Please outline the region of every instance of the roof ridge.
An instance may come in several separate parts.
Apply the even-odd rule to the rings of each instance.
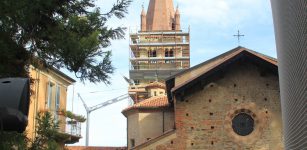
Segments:
[[[134,104],[134,105],[138,105],[141,106],[141,105],[151,101],[153,100],[157,100],[156,99],[165,97],[165,95],[161,96],[154,96],[146,99],[138,103]],[[132,106],[133,106],[133,105],[132,105]]]
[[[166,80],[168,80],[175,77],[175,76],[184,74],[184,73],[198,68],[204,65],[209,64],[209,63],[221,58],[223,58],[229,54],[234,52],[237,51],[246,49],[245,47],[239,46],[237,47],[236,47],[230,50],[219,55],[207,60],[187,69],[180,72],[165,79]]]
[[[126,108],[122,111],[122,113],[126,113],[125,112],[133,109],[144,108],[154,108],[152,109],[156,108],[165,107],[169,105],[168,100],[166,95],[161,95],[163,96],[154,96],[144,100],[140,102]]]
[[[252,57],[256,57],[262,59],[262,60],[267,62],[273,65],[277,66],[277,62],[275,58],[275,60],[270,57],[265,56],[267,55],[261,54],[259,53],[248,49],[243,47],[237,47],[240,49],[234,49],[236,50],[231,52],[233,53],[226,53],[229,55],[221,55],[217,57],[216,57],[213,59],[220,58],[221,60],[221,61],[216,63],[211,66],[210,66],[206,69],[205,69],[199,73],[195,76],[190,79],[183,82],[178,85],[175,86],[170,89],[171,91],[172,92],[177,90],[184,86],[193,80],[197,79],[198,78],[207,72],[219,66],[229,60],[232,59],[240,54],[245,52],[250,54],[254,56]],[[206,65],[208,64],[202,63],[202,65]],[[221,56],[226,56],[228,57],[223,57]]]
[[[252,53],[255,53],[265,57],[274,61],[277,61],[277,58],[272,57],[262,53],[249,49],[246,50]]]

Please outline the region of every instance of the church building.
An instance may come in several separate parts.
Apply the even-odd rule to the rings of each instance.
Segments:
[[[164,82],[160,81],[153,82],[143,87],[149,96],[140,101],[135,101],[135,104],[121,111],[127,119],[127,145],[129,150],[183,150],[190,149],[213,150],[283,150],[283,143],[281,113],[277,59],[261,54],[249,49],[239,46],[223,54],[190,68],[182,70],[165,78]],[[150,0],[156,4],[167,1],[172,3],[172,0]],[[150,91],[160,91],[166,92],[159,95],[154,94]]]
[[[238,47],[225,53],[179,73],[169,78],[166,83],[167,96],[153,97],[136,104],[124,110],[123,113],[127,118],[128,132],[128,148],[131,149],[157,150],[170,149],[176,150],[185,149],[194,149],[215,150],[228,149],[243,150],[247,149],[252,150],[279,150],[283,148],[281,113],[278,78],[277,60],[243,47]]]

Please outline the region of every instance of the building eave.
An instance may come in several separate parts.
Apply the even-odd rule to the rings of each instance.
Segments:
[[[124,109],[122,112],[123,115],[127,117],[127,114],[135,110],[163,110],[169,108],[170,106],[167,100],[167,97],[165,96],[154,96],[156,97],[152,97],[140,102],[133,105],[129,107]]]
[[[172,129],[170,130],[165,132],[161,135],[145,142],[138,145],[130,149],[131,150],[136,150],[141,148],[145,148],[144,147],[149,145],[162,139],[163,138],[164,138],[171,135],[176,134],[176,129]]]
[[[48,69],[52,70],[54,72],[59,76],[63,78],[67,81],[68,81],[69,84],[75,83],[77,81],[75,80],[64,73],[57,69],[53,67],[48,67]]]
[[[150,107],[146,108],[134,108],[126,110],[123,110],[122,113],[125,117],[127,117],[132,114],[146,112],[158,112],[167,111],[171,111],[171,108],[173,107],[169,106],[164,106],[162,107],[152,107],[148,108]]]
[[[184,94],[185,96],[185,92],[184,92],[186,88],[190,88],[194,85],[197,84],[201,84],[201,86],[203,86],[209,83],[212,79],[216,78],[218,77],[213,75],[217,72],[220,71],[228,66],[232,63],[244,57],[248,57],[247,61],[252,61],[260,64],[270,68],[276,73],[278,74],[277,65],[277,61],[276,59],[256,52],[239,46],[240,47],[238,47],[218,56],[214,58],[204,62],[191,68],[181,72],[171,77],[166,80],[167,94],[169,103],[172,103],[174,95],[182,99]],[[197,76],[193,77],[186,81],[178,85],[175,85],[175,81],[176,77],[182,75],[188,71],[192,71],[203,66],[213,62],[215,64],[198,74]],[[180,94],[179,96],[177,95]]]

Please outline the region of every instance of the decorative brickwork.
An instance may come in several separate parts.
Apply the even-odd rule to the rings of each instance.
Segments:
[[[228,112],[225,119],[225,128],[227,132],[229,137],[235,142],[240,143],[240,142],[243,143],[253,144],[260,138],[263,133],[263,128],[264,130],[267,120],[268,116],[269,115],[262,111],[255,103],[251,102],[252,103],[246,103],[242,102],[244,103],[237,105],[239,106],[235,106],[230,110]],[[245,113],[251,116],[252,116],[253,119],[255,124],[254,131],[250,134],[246,136],[241,136],[234,132],[233,128],[232,127],[232,120],[238,113]]]
[[[282,149],[282,137],[281,114],[279,95],[278,79],[277,75],[269,74],[265,76],[261,76],[258,68],[250,64],[240,64],[232,67],[230,71],[225,73],[223,78],[205,86],[204,89],[187,97],[182,101],[176,100],[175,111],[175,119],[178,138],[181,139],[181,143],[184,143],[183,149],[208,149],[212,150],[231,149],[265,149],[269,150],[276,149]],[[244,136],[240,136],[233,131],[231,123],[231,119],[241,110],[252,115],[255,120],[255,129],[250,135]],[[267,82],[270,86],[266,86]],[[263,100],[267,97],[267,101]],[[208,102],[210,98],[212,102]]]

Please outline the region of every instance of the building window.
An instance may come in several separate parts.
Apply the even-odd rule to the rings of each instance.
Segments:
[[[60,108],[60,86],[55,84],[56,83],[48,82],[47,89],[47,108],[51,110],[59,110]]]
[[[174,57],[174,50],[172,49],[170,49],[169,53],[169,57]]]
[[[47,89],[47,102],[46,100],[47,107],[48,109],[52,109],[52,104],[54,101],[53,102],[54,92],[54,83],[50,82],[48,82]]]
[[[137,85],[141,84],[140,83],[140,81],[138,80],[134,80],[134,84]]]
[[[156,50],[151,50],[151,48],[148,52],[148,57],[157,57],[157,55]]]
[[[56,91],[55,104],[55,109],[58,110],[60,109],[60,87],[58,84],[56,87]]]
[[[175,30],[175,23],[172,23],[172,30]]]
[[[56,83],[50,82],[48,82],[47,87],[46,96],[47,94],[46,107],[47,109],[53,113],[55,121],[58,121],[58,117],[59,118],[57,114],[57,110],[60,110],[60,86],[55,84]]]
[[[135,147],[135,139],[130,139],[131,147]]]
[[[170,50],[166,48],[165,51],[165,57],[174,57],[174,51],[175,50],[171,49]]]
[[[248,114],[243,112],[238,114],[232,119],[232,125],[233,131],[239,135],[243,136],[247,136],[248,135],[252,132],[253,132],[254,128],[254,119]]]
[[[58,121],[59,119],[59,117],[56,111],[60,110],[60,86],[58,85],[56,85],[55,101],[55,105],[54,116],[55,121]]]
[[[169,55],[168,51],[169,51],[167,47],[165,50],[165,57],[169,57]]]

